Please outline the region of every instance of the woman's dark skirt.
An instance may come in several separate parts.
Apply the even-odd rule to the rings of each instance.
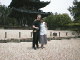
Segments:
[[[45,35],[40,35],[40,42],[39,40],[40,44],[47,44],[47,36]]]

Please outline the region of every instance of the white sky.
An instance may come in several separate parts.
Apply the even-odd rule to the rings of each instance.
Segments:
[[[50,12],[55,13],[55,12],[63,14],[61,13],[65,13],[69,14],[70,18],[71,17],[70,12],[66,9],[70,8],[68,7],[73,5],[73,1],[75,0],[51,0],[51,1],[51,3],[45,7],[41,9],[46,12]],[[7,6],[9,5],[12,0],[0,0],[1,4],[3,5],[3,4]],[[50,1],[50,0],[40,0],[43,1]]]

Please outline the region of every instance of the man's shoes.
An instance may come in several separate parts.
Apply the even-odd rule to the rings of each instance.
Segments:
[[[39,49],[39,47],[36,48]]]
[[[35,49],[37,48],[33,47],[34,50],[37,50]]]

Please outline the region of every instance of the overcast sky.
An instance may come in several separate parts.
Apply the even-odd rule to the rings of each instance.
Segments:
[[[51,1],[51,3],[45,7],[41,9],[46,12],[50,12],[55,13],[55,12],[63,14],[61,13],[66,13],[70,15],[68,16],[71,16],[69,11],[66,9],[70,8],[68,7],[73,5],[73,1],[75,0],[51,0]],[[1,4],[3,5],[3,4],[7,6],[9,5],[12,0],[0,0]],[[50,1],[50,0],[40,0],[43,1]],[[80,0],[78,0],[78,1],[79,1]]]

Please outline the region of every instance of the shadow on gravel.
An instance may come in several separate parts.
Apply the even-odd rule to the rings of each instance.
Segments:
[[[27,42],[32,42],[33,39],[31,38],[27,38],[29,39],[12,39],[4,40],[0,40],[0,43],[7,43],[11,42],[14,43]],[[57,37],[59,38],[47,38],[48,41],[55,40],[71,40],[73,39],[69,37],[70,38]],[[75,39],[77,38],[72,38],[74,39]]]
[[[28,39],[10,39],[4,40],[0,40],[0,43],[7,43],[11,42],[15,43],[26,42],[32,42],[32,39],[30,38]]]

